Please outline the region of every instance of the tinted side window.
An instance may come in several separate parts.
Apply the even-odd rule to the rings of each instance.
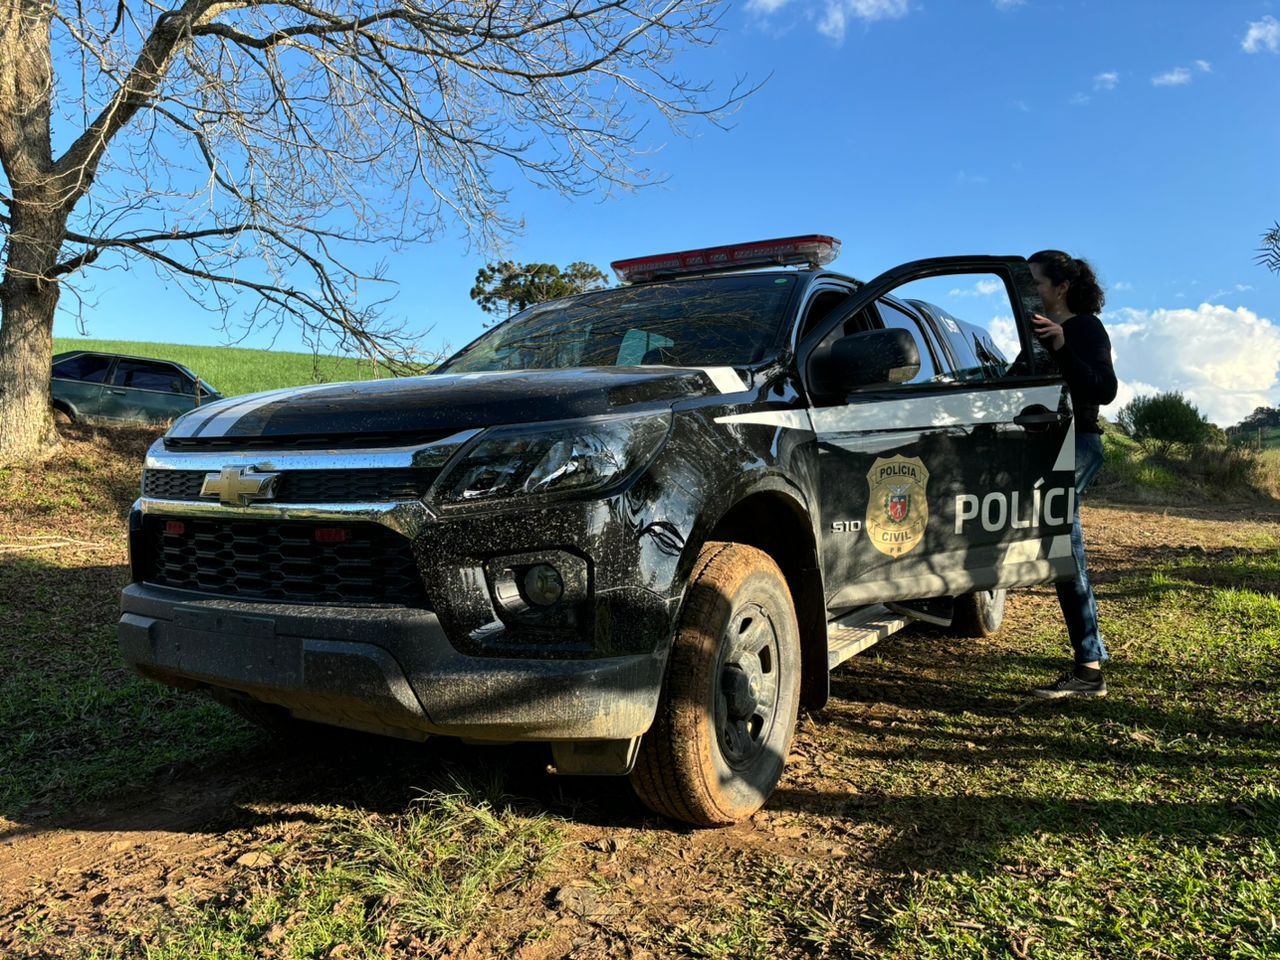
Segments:
[[[172,367],[166,365],[145,363],[140,361],[120,360],[112,381],[113,385],[130,388],[162,391],[174,393],[191,393],[191,385]]]
[[[92,355],[80,355],[60,362],[53,367],[52,375],[59,378],[76,380],[94,383],[104,383],[112,358]]]
[[[826,290],[818,293],[811,301],[807,308],[798,339],[803,340],[807,335],[818,327],[835,308],[848,299],[851,294],[846,290]]]
[[[920,369],[917,375],[907,383],[914,384],[932,382],[939,379],[937,366],[933,357],[931,346],[923,334],[918,322],[915,318],[887,301],[881,300],[877,305],[884,327],[890,329],[902,329],[908,331],[915,341],[920,354]]]
[[[1008,358],[1021,356],[1022,338],[1016,318],[1022,310],[1015,308],[1007,279],[1000,275],[977,272],[941,276],[909,282],[894,290],[894,296],[933,318],[948,355],[943,358],[955,379],[961,381],[978,381],[1003,380],[1013,376],[1036,375],[1026,364],[1011,365]]]

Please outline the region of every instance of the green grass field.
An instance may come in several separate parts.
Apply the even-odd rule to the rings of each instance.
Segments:
[[[54,338],[54,354],[75,350],[89,350],[170,360],[184,365],[216,388],[225,396],[230,396],[306,384],[375,379],[387,375],[385,368],[367,359],[229,347],[216,347],[74,338]]]

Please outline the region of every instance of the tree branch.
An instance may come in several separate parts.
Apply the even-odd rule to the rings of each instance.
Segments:
[[[84,193],[93,179],[100,159],[108,144],[139,110],[152,100],[169,67],[170,61],[179,46],[189,40],[191,29],[200,19],[235,9],[245,4],[224,0],[187,0],[179,10],[162,13],[156,20],[133,65],[114,96],[64,154],[53,165],[54,176],[59,182],[58,201],[68,212]]]
[[[1262,242],[1256,261],[1274,272],[1280,273],[1280,222],[1276,222],[1272,229],[1263,235]]]

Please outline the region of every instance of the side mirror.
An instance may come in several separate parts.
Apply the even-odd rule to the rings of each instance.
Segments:
[[[813,357],[814,385],[818,393],[843,395],[862,387],[903,383],[915,378],[921,367],[919,349],[913,336],[904,329],[880,329],[852,334],[838,340],[821,356]]]

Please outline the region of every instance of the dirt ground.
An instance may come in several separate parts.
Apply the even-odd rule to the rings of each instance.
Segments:
[[[645,956],[650,951],[629,941],[628,930],[659,922],[672,924],[707,907],[696,891],[703,876],[738,872],[744,888],[766,880],[751,873],[761,853],[818,865],[838,855],[844,864],[861,863],[867,877],[840,876],[841,896],[873,898],[882,875],[908,873],[910,861],[933,842],[874,816],[877,797],[865,784],[854,787],[832,758],[840,738],[911,724],[925,708],[949,703],[956,711],[971,709],[964,677],[973,667],[972,643],[908,631],[879,647],[878,660],[861,657],[835,671],[832,704],[816,715],[803,716],[783,784],[768,807],[748,822],[723,830],[690,831],[654,818],[631,797],[625,781],[557,780],[544,774],[545,756],[529,749],[503,748],[485,752],[446,742],[412,745],[339,736],[321,749],[300,749],[262,740],[244,756],[230,757],[212,769],[177,765],[161,779],[104,802],[54,814],[38,808],[0,826],[0,955],[24,953],[23,929],[42,924],[57,931],[52,943],[97,942],[136,927],[180,902],[249,884],[310,829],[317,807],[337,804],[385,811],[407,803],[424,769],[454,764],[507,770],[507,789],[565,817],[570,843],[536,896],[506,905],[481,934],[447,948],[452,955],[485,957],[506,926],[523,929],[537,912],[552,922],[552,933],[522,946],[518,956]],[[1280,537],[1280,513],[1253,506],[1162,509],[1094,505],[1085,514],[1096,584],[1105,607],[1109,584],[1163,560],[1213,552],[1245,526]],[[1051,590],[1022,591],[1010,600],[1007,629],[998,643],[1012,649],[1024,628],[1055,603]],[[626,902],[627,920],[601,918]],[[602,906],[590,890],[616,890]],[[1011,692],[1001,711],[1019,706]]]

